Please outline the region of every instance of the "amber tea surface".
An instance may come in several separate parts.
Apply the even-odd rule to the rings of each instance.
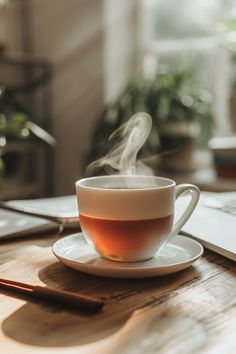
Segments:
[[[126,260],[125,259],[126,252],[130,253],[130,250],[143,251],[153,247],[154,240],[158,250],[166,236],[171,230],[173,222],[173,215],[171,215],[159,218],[140,220],[114,220],[91,217],[80,213],[80,222],[85,235],[92,241],[97,251],[105,255],[109,258]]]

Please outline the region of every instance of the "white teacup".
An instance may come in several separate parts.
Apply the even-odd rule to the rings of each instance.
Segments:
[[[94,246],[96,250],[102,257],[113,260],[130,262],[147,260],[152,257],[179,232],[189,218],[197,204],[200,194],[198,187],[190,184],[182,184],[177,186],[173,180],[161,177],[145,176],[131,176],[111,175],[86,178],[80,180],[76,182],[76,190],[79,208],[81,228],[85,236]],[[191,200],[182,215],[176,223],[173,223],[174,217],[175,200],[181,195],[187,192],[191,193]]]

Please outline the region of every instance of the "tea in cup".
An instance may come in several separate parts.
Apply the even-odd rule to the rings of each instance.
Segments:
[[[200,194],[200,190],[195,185],[187,184],[176,185],[173,180],[166,178],[151,176],[144,176],[136,175],[132,176],[124,175],[110,175],[108,176],[102,176],[85,178],[76,182],[76,191],[78,200],[80,225],[84,235],[102,257],[112,260],[128,262],[143,261],[151,258],[174,237],[178,233],[189,218],[197,204]],[[174,225],[174,216],[175,200],[182,194],[187,192],[191,194],[191,200],[179,220]]]

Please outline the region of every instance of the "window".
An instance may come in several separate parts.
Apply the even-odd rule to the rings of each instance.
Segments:
[[[230,135],[235,124],[232,124],[231,119],[236,120],[236,116],[232,118],[232,110],[230,110],[230,101],[233,105],[232,97],[234,96],[235,79],[234,71],[236,72],[234,48],[233,45],[236,41],[236,30],[233,26],[236,18],[236,5],[234,1],[229,0],[142,0],[141,5],[140,17],[141,21],[141,35],[142,67],[146,75],[150,75],[155,68],[163,63],[167,64],[173,68],[179,69],[184,67],[190,67],[195,73],[203,88],[207,88],[212,95],[213,101],[213,111],[215,123],[214,135]]]

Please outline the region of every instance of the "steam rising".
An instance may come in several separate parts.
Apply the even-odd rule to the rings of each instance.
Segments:
[[[109,140],[112,146],[111,150],[103,157],[95,161],[89,165],[86,171],[87,174],[91,175],[97,170],[103,167],[107,170],[112,169],[116,171],[120,174],[131,175],[152,175],[151,169],[145,165],[141,160],[137,160],[137,154],[146,141],[151,131],[152,125],[152,118],[146,113],[140,112],[133,115],[126,123],[122,125],[110,135]]]

